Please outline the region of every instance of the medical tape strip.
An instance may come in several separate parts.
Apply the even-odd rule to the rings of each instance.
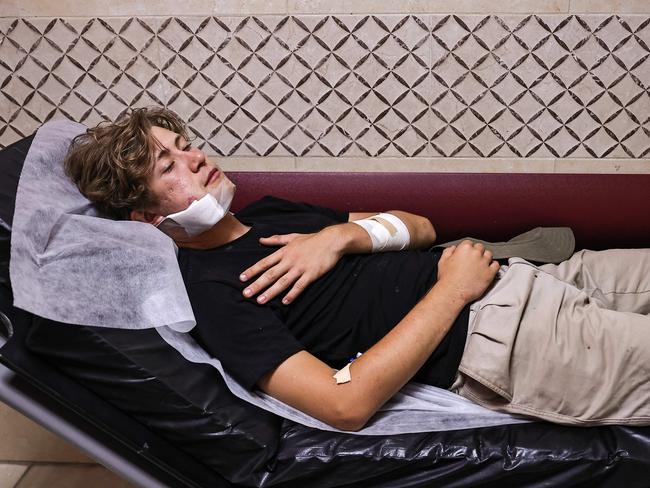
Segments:
[[[336,384],[343,384],[347,383],[351,381],[351,377],[350,366],[356,359],[362,355],[359,351],[356,356],[350,360],[348,364],[343,368],[336,372],[333,376],[336,380]]]
[[[410,235],[408,229],[399,217],[388,213],[381,213],[369,218],[354,221],[352,222],[364,228],[368,233],[372,242],[372,252],[389,251],[399,251],[404,249],[410,244]]]
[[[351,381],[351,376],[350,369],[351,363],[349,363],[343,368],[335,373],[333,376],[336,380],[336,384],[343,384],[347,383]]]

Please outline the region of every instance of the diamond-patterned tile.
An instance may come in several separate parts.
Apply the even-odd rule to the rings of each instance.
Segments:
[[[65,116],[88,123],[114,117],[130,105],[166,104],[188,119],[190,128],[207,150],[224,155],[344,156],[591,157],[646,157],[649,150],[650,20],[642,16],[580,15],[326,15],[222,17],[191,16],[165,17],[51,18],[0,19],[0,116],[5,126],[0,133],[0,147],[33,130],[48,117]]]
[[[531,54],[522,59],[511,71],[512,76],[524,86],[530,88],[548,75],[549,71]]]
[[[580,79],[575,79],[569,89],[569,93],[574,95],[583,105],[591,105],[597,98],[603,94],[605,90],[595,82],[593,78],[589,76],[585,76]],[[617,106],[612,106],[611,109],[616,110]]]
[[[371,122],[362,116],[359,110],[352,109],[345,111],[336,126],[352,139],[355,139],[360,133],[366,131],[371,126]]]
[[[428,145],[427,140],[424,138],[416,131],[413,128],[409,127],[398,136],[393,142],[395,149],[403,156],[412,157],[421,155]]]
[[[638,124],[635,123],[624,110],[620,110],[617,115],[612,115],[607,122],[607,127],[615,136],[618,141],[625,139],[639,128]]]
[[[455,156],[466,144],[465,140],[458,135],[451,126],[447,126],[430,140],[432,147],[437,151],[439,155],[448,157]]]
[[[97,83],[90,74],[86,74],[77,81],[76,86],[73,92],[75,96],[85,104],[91,106],[97,101],[99,97],[105,93],[106,89]]]
[[[45,38],[41,38],[35,45],[33,50],[30,55],[30,56],[39,66],[48,71],[51,71],[58,63],[63,56],[63,52],[61,48],[51,41]]]
[[[565,63],[567,59],[571,59],[569,50],[564,47],[557,39],[551,36],[537,49],[535,50],[534,55],[535,60],[545,69],[555,71],[560,65]],[[573,69],[578,69],[579,67]]]
[[[377,59],[384,68],[391,70],[397,68],[406,58],[407,60],[410,53],[406,48],[404,44],[399,42],[395,36],[388,36],[383,41],[380,46],[373,50],[373,52]]]
[[[302,156],[306,154],[311,146],[315,143],[310,137],[306,135],[304,131],[296,125],[292,127],[285,133],[281,139],[281,146],[293,156]]]
[[[642,124],[650,122],[650,94],[646,91],[637,98],[636,98],[626,106],[626,110],[632,119],[638,124]]]
[[[48,99],[43,97],[40,93],[37,93],[22,107],[33,119],[42,123],[49,118],[50,114],[57,109],[52,109],[55,105]]]
[[[593,134],[587,139],[583,143],[588,152],[594,157],[606,157],[617,145],[617,141],[612,137],[608,131],[603,128],[601,128],[591,134]]]
[[[547,141],[549,139],[558,131],[562,128],[562,124],[549,114],[547,109],[546,110],[529,122],[527,126],[537,137],[543,141]]]
[[[306,115],[306,116],[300,124],[306,133],[310,134],[311,137],[317,140],[322,136],[331,125],[331,124],[317,109],[313,108]],[[345,118],[339,123],[341,127]],[[356,110],[352,111],[356,113]]]
[[[438,45],[442,47],[446,51],[451,51],[461,45],[466,39],[470,37],[471,33],[465,24],[456,16],[449,15],[438,18],[434,18],[431,29],[432,35]]]
[[[465,140],[470,140],[477,136],[486,127],[486,123],[482,121],[470,110],[465,110],[450,124],[456,129],[457,133],[462,134]]]
[[[457,80],[451,87],[452,91],[458,99],[462,100],[464,104],[468,106],[478,101],[483,94],[489,89],[479,82],[476,77],[472,76],[472,73],[468,72]]]
[[[639,158],[647,157],[650,152],[650,141],[648,131],[640,127],[639,127],[621,141],[621,146],[628,157],[641,157]]]
[[[436,80],[444,86],[449,87],[453,86],[468,74],[468,70],[460,61],[450,53],[447,54],[441,59],[435,62],[432,68],[432,73]]]
[[[354,144],[365,154],[368,155],[367,151],[363,147],[360,142],[355,142],[340,129],[335,126],[331,126],[322,136],[318,138],[318,145],[327,156],[343,156],[349,148]]]
[[[94,101],[90,103],[86,100],[81,99],[77,93],[74,93],[64,101],[58,108],[66,117],[84,123],[92,109]]]
[[[505,141],[500,136],[500,134],[494,132],[488,126],[484,126],[469,140],[468,145],[481,157],[492,157],[496,155],[503,146],[505,146]]]
[[[530,15],[521,20],[521,21],[515,28],[513,31],[513,35],[522,45],[526,49],[530,51],[534,51],[542,46],[551,37],[552,33],[548,26],[543,22],[539,16],[535,15]]]
[[[375,126],[371,126],[361,135],[356,140],[357,143],[367,156],[378,156],[386,152],[390,144],[389,140]]]
[[[36,27],[32,23],[25,19],[17,19],[17,22],[11,26],[6,35],[7,38],[13,40],[16,46],[18,46],[21,51],[25,53],[31,52],[40,42],[41,34]]]
[[[20,77],[14,76],[9,78],[7,82],[2,87],[0,91],[5,97],[16,105],[22,107],[23,105],[33,93],[33,85]]]
[[[392,106],[399,97],[406,91],[408,91],[409,87],[404,85],[402,78],[390,73],[387,77],[380,82],[375,88],[375,92],[388,106]]]
[[[515,112],[513,108],[504,110],[490,122],[490,126],[495,130],[502,140],[506,141],[510,141],[522,128],[519,121],[514,114]]]
[[[619,20],[618,16],[607,16],[592,32],[597,35],[598,39],[607,47],[610,52],[615,51],[627,42],[632,35]]]
[[[410,122],[416,120],[423,111],[428,110],[428,106],[423,101],[418,99],[413,93],[412,91],[409,91],[398,100],[393,106],[393,110],[400,114],[401,117]]]

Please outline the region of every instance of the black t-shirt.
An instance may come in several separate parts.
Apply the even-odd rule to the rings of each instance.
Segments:
[[[278,248],[260,245],[259,238],[276,234],[315,232],[329,225],[348,221],[348,213],[306,204],[265,197],[237,213],[236,217],[251,228],[247,233],[226,245],[208,250],[179,249],[179,262],[197,323],[191,334],[206,350],[221,361],[226,370],[244,386],[251,390],[260,378],[298,351],[305,349],[334,368],[340,368],[359,352],[363,353],[377,342],[403,318],[436,281],[438,252],[408,251],[344,256],[331,271],[308,286],[294,302],[287,306],[281,303],[282,294],[264,305],[242,295],[245,285],[238,278],[241,272]],[[465,309],[434,353],[416,376],[416,380],[444,388],[451,386],[460,362],[467,332],[467,309]]]

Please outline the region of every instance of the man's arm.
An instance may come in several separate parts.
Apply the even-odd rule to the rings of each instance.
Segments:
[[[280,249],[244,271],[241,276],[242,281],[246,281],[256,276],[261,275],[244,290],[244,296],[251,297],[259,294],[257,301],[264,304],[291,286],[291,289],[283,299],[283,304],[290,304],[311,283],[331,269],[344,254],[369,253],[372,249],[372,242],[367,232],[357,224],[348,223],[375,215],[377,213],[349,213],[349,222],[330,226],[312,234],[289,234],[272,236],[259,239],[262,244],[272,246],[282,246]],[[389,211],[402,220],[409,231],[410,239],[409,249],[425,248],[433,244],[436,238],[435,230],[427,218],[401,211]]]
[[[479,297],[494,279],[499,267],[498,262],[492,262],[492,254],[481,245],[465,241],[457,247],[450,247],[444,251],[439,264],[439,280],[417,305],[383,338],[354,362],[350,367],[351,379],[349,383],[337,385],[330,367],[304,350],[292,356],[258,382],[258,386],[268,394],[341,430],[357,430],[363,427],[374,413],[406,383],[420,368],[442,340],[464,306]]]
[[[399,217],[406,226],[409,232],[410,238],[408,249],[418,249],[430,247],[435,241],[437,236],[434,228],[430,220],[425,217],[399,210],[392,210],[385,212]],[[367,212],[350,212],[348,222],[368,218],[378,214],[377,213]]]

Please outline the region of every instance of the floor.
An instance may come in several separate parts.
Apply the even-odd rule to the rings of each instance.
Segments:
[[[100,465],[71,445],[4,404],[0,401],[0,488],[89,488],[129,488],[134,486]]]

